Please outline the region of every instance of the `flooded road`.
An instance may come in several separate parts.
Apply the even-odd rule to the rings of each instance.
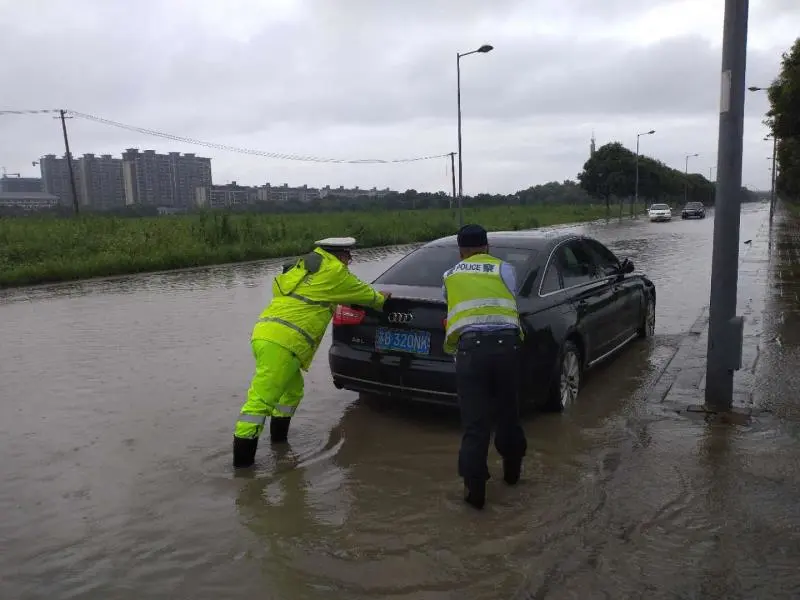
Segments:
[[[289,448],[277,453],[262,443],[254,474],[234,477],[230,462],[232,428],[253,369],[248,339],[255,319],[266,303],[278,261],[12,291],[0,295],[0,542],[0,599],[120,598],[432,599],[535,598],[785,598],[800,596],[800,499],[783,488],[800,490],[797,449],[776,435],[698,433],[698,426],[651,410],[643,394],[708,301],[713,219],[652,224],[643,219],[575,228],[600,239],[651,277],[659,290],[655,340],[635,344],[589,378],[578,405],[566,415],[530,416],[526,422],[530,450],[518,488],[501,485],[499,458],[491,450],[489,504],[482,515],[464,507],[455,468],[459,434],[456,414],[361,403],[352,393],[332,388],[324,346],[306,378],[306,396],[292,424]],[[361,251],[352,268],[365,279],[374,278],[410,248]],[[767,218],[763,206],[743,209],[741,241],[754,237]]]

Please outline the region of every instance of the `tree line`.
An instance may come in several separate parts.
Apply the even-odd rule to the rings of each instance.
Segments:
[[[777,165],[776,192],[782,199],[800,204],[800,38],[797,38],[791,48],[782,55],[781,68],[778,76],[768,89],[770,108],[766,115],[765,124],[769,126],[773,135],[777,140]]]

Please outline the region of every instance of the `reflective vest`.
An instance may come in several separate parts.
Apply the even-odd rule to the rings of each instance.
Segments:
[[[500,272],[502,261],[487,254],[478,254],[463,260],[445,273],[444,282],[447,293],[448,309],[444,348],[445,352],[455,354],[460,333],[465,327],[475,325],[505,325],[509,328],[520,328],[519,316],[515,297],[502,279]]]
[[[251,340],[267,340],[282,346],[298,357],[304,370],[308,370],[338,304],[356,304],[380,310],[385,300],[384,296],[352,274],[339,259],[317,247],[313,252],[299,259],[294,266],[275,277],[272,288],[273,298],[270,304],[261,314],[252,332]]]

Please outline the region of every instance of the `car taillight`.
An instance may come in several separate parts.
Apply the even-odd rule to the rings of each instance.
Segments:
[[[442,321],[442,325],[445,330],[446,330],[447,326],[447,318],[443,318]]]
[[[332,322],[334,326],[351,325],[357,325],[361,323],[365,317],[365,311],[353,308],[348,306],[338,305],[335,311]]]

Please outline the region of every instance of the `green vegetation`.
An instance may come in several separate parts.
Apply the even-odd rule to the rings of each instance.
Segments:
[[[644,155],[639,155],[639,199],[648,203],[664,202],[674,205],[683,205],[685,200],[713,204],[714,200],[715,184],[699,174],[693,173],[686,175],[681,171],[669,167],[662,162]],[[600,147],[584,165],[583,171],[577,176],[581,186],[592,198],[620,197],[625,198],[636,197],[636,154],[617,141]]]
[[[321,214],[277,215],[203,213],[198,215],[133,218],[88,215],[75,218],[0,218],[0,287],[154,271],[296,255],[308,251],[315,240],[330,236],[354,235],[364,248],[424,241],[455,233],[455,212],[448,210],[407,210],[386,212],[341,212]],[[480,222],[489,230],[515,230],[598,219],[606,216],[606,207],[597,205],[555,205],[546,207],[513,206],[465,209],[465,222]]]
[[[796,203],[800,202],[800,38],[798,38],[789,51],[783,54],[780,73],[768,90],[771,108],[767,114],[766,124],[770,126],[773,134],[777,139],[777,172],[776,191],[785,200]]]

